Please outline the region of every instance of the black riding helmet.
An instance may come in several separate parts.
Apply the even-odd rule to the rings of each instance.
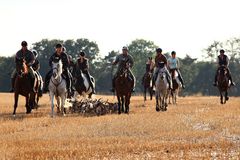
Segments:
[[[63,47],[62,44],[58,43],[59,44],[55,44],[57,45],[54,47],[59,48]]]
[[[85,52],[84,51],[80,51],[80,55],[84,57],[85,56]]]
[[[21,44],[22,47],[26,47],[28,45],[26,41],[22,41]]]
[[[158,53],[162,53],[162,49],[161,48],[157,48],[156,51]]]
[[[225,51],[226,50],[222,49],[221,48],[220,53],[225,53]]]
[[[176,55],[176,52],[174,51],[171,52],[172,55]]]

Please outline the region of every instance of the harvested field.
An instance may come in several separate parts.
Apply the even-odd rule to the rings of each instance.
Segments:
[[[65,117],[57,115],[53,118],[50,117],[50,101],[47,94],[40,101],[40,106],[38,110],[34,110],[31,114],[25,115],[24,98],[20,98],[16,119],[12,117],[13,105],[13,94],[2,93],[0,96],[0,145],[0,159],[103,159],[240,159],[240,97],[231,97],[227,104],[221,105],[218,97],[180,97],[177,105],[169,105],[167,112],[155,112],[155,100],[143,102],[143,97],[137,96],[132,96],[129,114],[109,114],[102,116],[95,116],[87,117],[76,113],[69,114]],[[116,97],[99,95],[95,98],[102,98],[111,102],[116,102]]]

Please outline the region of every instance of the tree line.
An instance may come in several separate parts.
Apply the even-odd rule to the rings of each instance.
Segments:
[[[185,58],[179,58],[181,65],[181,72],[187,87],[180,93],[184,96],[187,95],[214,95],[218,94],[217,88],[212,85],[217,67],[215,61],[220,49],[224,48],[230,60],[230,65],[229,67],[232,73],[233,79],[238,84],[230,90],[230,95],[240,96],[240,87],[238,83],[240,80],[240,73],[239,75],[240,64],[239,60],[240,56],[240,38],[233,38],[224,42],[215,41],[203,50],[203,55],[204,61],[197,60],[186,54]],[[112,50],[106,56],[102,57],[100,55],[100,51],[96,42],[81,38],[74,40],[70,39],[65,41],[56,39],[51,40],[45,39],[38,42],[34,43],[32,48],[38,52],[38,58],[41,64],[40,72],[43,77],[43,79],[50,68],[48,64],[48,60],[55,50],[54,47],[57,43],[62,43],[66,49],[68,54],[72,56],[74,61],[79,57],[79,51],[84,51],[85,52],[90,64],[90,72],[94,77],[96,81],[96,91],[99,93],[110,94],[111,83],[111,79],[117,68],[111,65],[111,63],[120,52]],[[129,49],[129,54],[133,55],[134,63],[132,70],[136,78],[136,93],[141,93],[143,90],[141,83],[142,78],[145,72],[145,65],[148,57],[155,57],[155,50],[158,46],[153,43],[155,42],[142,39],[136,39],[127,45]],[[10,79],[11,73],[15,67],[14,59],[14,55],[10,57],[0,57],[0,92],[7,92],[10,87]],[[170,52],[163,53],[168,57],[170,57]]]

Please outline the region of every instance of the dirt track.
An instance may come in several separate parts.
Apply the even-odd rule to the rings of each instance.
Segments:
[[[54,118],[50,118],[50,108],[48,95],[45,95],[40,101],[40,108],[29,115],[25,115],[24,99],[21,97],[17,111],[17,116],[15,119],[11,116],[13,109],[13,94],[0,94],[0,145],[0,159],[105,159],[198,159],[221,159],[225,158],[240,159],[240,97],[230,97],[230,101],[225,105],[220,105],[218,97],[191,97],[179,98],[177,106],[170,105],[167,112],[155,112],[155,101],[147,101],[144,105],[143,97],[133,96],[131,102],[130,115],[116,115],[116,114],[97,117],[84,117],[77,114],[71,114],[64,117],[58,115]],[[96,96],[113,101],[117,101],[111,96]]]

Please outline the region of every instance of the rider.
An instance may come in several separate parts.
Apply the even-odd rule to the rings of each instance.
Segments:
[[[90,77],[89,69],[89,65],[88,60],[85,56],[85,52],[84,51],[80,51],[80,56],[77,60],[77,65],[75,66],[79,68],[77,69],[81,69],[79,70],[83,71],[81,72],[85,74],[90,85],[93,90],[93,94],[97,93],[95,92],[95,88],[92,81]]]
[[[146,71],[143,77],[142,78],[142,84],[144,84],[144,80],[146,75],[149,73],[152,75],[154,70],[154,63],[152,59],[152,57],[148,57],[146,64]]]
[[[55,61],[57,61],[61,59],[63,64],[63,75],[65,76],[62,76],[66,79],[68,94],[68,96],[66,97],[70,98],[71,96],[71,86],[70,75],[69,75],[70,73],[68,68],[69,66],[69,62],[68,55],[64,52],[62,50],[62,46],[63,48],[62,44],[57,44],[55,48],[55,51],[51,57],[50,56],[49,63],[50,67],[52,66],[52,62]],[[48,89],[49,82],[52,75],[52,68],[46,75],[45,80],[45,84],[44,89],[45,93]]]
[[[171,76],[169,72],[166,67],[167,67],[167,63],[168,64],[166,56],[162,54],[162,50],[161,48],[157,48],[156,51],[157,55],[156,53],[155,60],[155,67],[153,81],[154,79],[154,85],[157,78],[157,75],[160,67],[160,63],[163,63],[164,65],[165,71],[167,75],[167,80],[169,84],[169,88],[172,89],[172,85]]]
[[[38,59],[37,60],[38,54],[36,50],[32,50],[32,54],[33,53],[35,57],[35,61],[32,65],[33,70],[35,71],[40,79],[41,83],[43,83],[42,80],[42,78],[39,71],[40,67],[40,63]],[[40,87],[39,92],[40,96],[41,95],[43,91],[42,92],[42,87]]]
[[[30,74],[31,80],[32,91],[35,92],[34,83],[35,85],[35,78],[34,71],[32,67],[33,62],[34,64],[35,58],[35,57],[33,53],[29,50],[28,51],[27,45],[28,45],[26,41],[22,41],[21,43],[22,49],[17,52],[15,58],[15,62],[16,64],[21,63],[21,62],[23,58],[26,62],[27,67]],[[11,88],[10,92],[13,92],[14,91],[14,87],[15,81],[17,74],[16,69],[15,69],[12,74],[11,77],[11,84],[12,88]]]
[[[227,70],[227,75],[231,83],[231,86],[235,86],[235,84],[232,79],[231,73],[228,67],[229,65],[229,60],[228,56],[224,54],[226,52],[222,49],[220,50],[220,54],[217,58],[217,61],[218,67],[217,71],[215,75],[215,80],[213,85],[216,86],[217,86],[217,78],[218,72],[221,66],[225,66]]]
[[[179,79],[182,85],[183,90],[185,87],[182,76],[179,69],[180,67],[179,59],[176,57],[176,52],[174,51],[171,52],[172,58],[171,56],[168,60],[168,67],[171,73],[172,72],[175,70],[176,70],[179,76]]]
[[[115,80],[117,76],[121,70],[122,68],[126,67],[128,70],[130,74],[130,77],[133,81],[132,92],[135,92],[135,78],[131,70],[129,69],[133,67],[134,62],[132,57],[129,53],[128,55],[128,49],[125,45],[122,49],[122,54],[118,55],[116,58],[114,62],[112,62],[112,65],[114,65],[118,64],[118,68],[117,71],[113,77],[112,82],[112,87],[111,91],[114,92],[115,90]],[[127,61],[129,62],[124,66]]]

